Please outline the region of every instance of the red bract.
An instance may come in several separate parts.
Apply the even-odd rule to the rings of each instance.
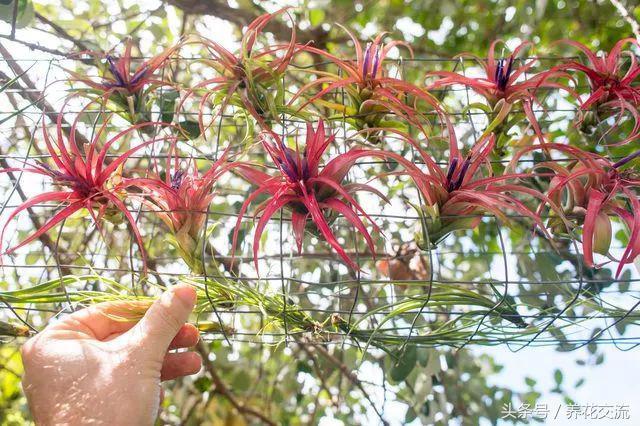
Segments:
[[[364,238],[371,252],[375,253],[373,241],[364,223],[358,215],[362,215],[378,232],[379,229],[353,196],[357,191],[370,191],[386,201],[385,196],[369,185],[355,183],[351,184],[343,183],[345,177],[357,160],[363,157],[373,157],[397,161],[407,168],[413,167],[407,160],[395,154],[379,150],[353,149],[334,157],[320,171],[320,159],[335,137],[326,137],[324,123],[320,121],[315,131],[311,124],[307,124],[306,144],[302,152],[297,145],[295,150],[289,149],[277,135],[271,133],[262,135],[262,144],[272,159],[279,172],[274,175],[269,175],[248,164],[238,165],[238,171],[245,179],[259,187],[247,197],[240,210],[233,238],[233,246],[235,250],[240,223],[250,204],[261,195],[269,195],[268,199],[257,207],[254,212],[255,216],[260,216],[254,235],[253,252],[256,269],[258,260],[257,254],[261,236],[270,218],[278,211],[285,208],[291,211],[291,221],[298,250],[301,250],[305,227],[310,219],[320,233],[347,265],[355,270],[359,268],[344,250],[330,228],[328,217],[339,214],[355,227]]]
[[[347,113],[358,129],[381,127],[385,115],[393,114],[411,119],[416,123],[421,122],[417,119],[417,104],[422,101],[435,110],[443,121],[448,123],[436,99],[427,92],[407,81],[387,76],[383,64],[389,51],[395,47],[405,47],[413,57],[412,49],[405,42],[393,41],[383,45],[383,39],[386,33],[381,33],[363,49],[362,45],[352,33],[344,29],[353,42],[355,50],[355,61],[343,59],[325,51],[311,46],[302,46],[303,50],[326,58],[339,68],[343,74],[337,74],[321,71],[308,71],[318,75],[317,79],[303,86],[290,101],[290,105],[313,88],[325,86],[318,92],[308,97],[297,110],[302,110],[306,105],[316,102],[342,113]],[[345,105],[340,105],[322,100],[326,95],[344,88],[352,104],[350,109]]]
[[[638,198],[638,189],[640,189],[640,177],[631,170],[619,170],[636,157],[640,157],[640,151],[630,155],[617,162],[613,162],[607,158],[569,146],[560,144],[546,144],[547,149],[560,152],[568,157],[569,165],[565,166],[556,161],[548,161],[537,164],[535,168],[553,170],[554,176],[549,185],[547,196],[557,204],[561,204],[566,214],[575,216],[581,221],[584,261],[589,267],[594,266],[593,252],[608,255],[612,235],[611,216],[617,216],[630,230],[629,242],[619,262],[616,278],[626,264],[632,263],[640,253],[640,202]],[[540,146],[531,146],[522,150],[515,155],[510,166],[512,169],[524,154],[540,148]],[[545,205],[539,208],[540,213]]]
[[[636,54],[630,50],[622,50],[628,44],[640,46],[639,42],[632,38],[626,38],[617,42],[608,54],[601,57],[579,42],[568,40],[561,41],[580,50],[587,58],[586,64],[575,61],[570,61],[554,68],[561,70],[573,70],[581,72],[587,77],[591,90],[589,96],[581,105],[581,110],[588,110],[594,107],[601,107],[605,109],[611,109],[618,113],[620,120],[626,111],[633,117],[634,125],[628,137],[615,145],[624,144],[640,135],[640,115],[636,109],[640,104],[640,65],[637,60]],[[625,58],[630,65],[624,66]]]
[[[545,142],[543,135],[533,110],[534,103],[538,103],[536,91],[540,88],[557,88],[573,93],[567,86],[557,80],[568,75],[558,70],[549,70],[532,75],[528,74],[534,66],[537,60],[533,59],[519,66],[515,65],[519,53],[532,43],[525,42],[516,47],[507,58],[496,59],[495,50],[497,44],[503,41],[497,40],[490,45],[486,61],[468,53],[459,56],[474,58],[484,71],[485,76],[474,78],[453,72],[445,71],[436,71],[426,75],[441,77],[427,88],[434,89],[459,84],[469,87],[486,99],[495,115],[492,123],[485,134],[489,133],[505,120],[513,105],[520,103],[525,114],[540,140],[541,145]]]
[[[193,272],[198,273],[202,268],[200,242],[208,208],[214,196],[213,188],[218,179],[229,170],[234,167],[234,163],[227,162],[227,156],[226,152],[203,173],[199,172],[195,160],[190,160],[190,165],[184,169],[180,165],[180,159],[174,149],[174,156],[168,158],[166,166],[164,179],[155,173],[143,178],[124,179],[123,184],[140,188],[142,192],[141,200],[145,205],[150,207],[169,228],[175,239],[174,244]]]
[[[111,53],[105,55],[93,52],[88,52],[91,56],[105,57],[107,64],[104,74],[97,80],[92,77],[83,75],[72,71],[68,71],[76,81],[80,81],[96,91],[105,99],[115,93],[127,97],[139,94],[147,86],[155,86],[170,85],[172,84],[155,75],[156,71],[164,66],[169,58],[174,54],[181,44],[176,45],[145,61],[133,69],[131,53],[132,47],[132,42],[129,38],[125,44],[124,54],[120,57]]]
[[[132,43],[130,39],[126,41],[124,55],[119,57],[111,53],[105,54],[94,52],[88,52],[89,55],[106,59],[106,67],[101,77],[97,78],[67,70],[73,81],[78,81],[89,87],[78,91],[116,112],[132,123],[141,123],[151,120],[151,113],[153,97],[151,96],[154,90],[161,86],[174,87],[173,83],[163,78],[157,71],[162,68],[182,44],[182,42],[143,62],[133,70],[131,53]],[[159,108],[165,108],[163,104]]]
[[[419,212],[426,221],[428,237],[432,244],[436,244],[451,232],[460,229],[474,229],[480,222],[482,213],[491,213],[506,223],[511,223],[506,212],[510,211],[530,219],[546,234],[547,232],[539,216],[516,196],[532,197],[549,203],[555,207],[555,203],[549,200],[545,195],[518,182],[531,177],[530,174],[511,173],[495,176],[488,158],[495,145],[495,136],[491,134],[475,144],[464,157],[460,152],[454,137],[450,139],[448,164],[446,169],[440,167],[433,158],[421,149],[417,142],[405,136],[419,153],[427,168],[427,172],[419,175],[412,175],[424,199]]]
[[[52,164],[41,163],[15,168],[1,169],[0,172],[21,171],[38,174],[49,178],[52,184],[60,188],[59,190],[42,193],[27,200],[11,212],[0,234],[0,241],[3,241],[7,224],[19,213],[41,203],[54,202],[64,207],[51,217],[37,230],[17,245],[3,251],[2,254],[9,254],[37,238],[79,210],[86,208],[97,226],[101,227],[101,220],[110,208],[121,212],[129,223],[141,252],[146,270],[146,256],[142,239],[135,221],[122,200],[125,187],[121,181],[121,169],[129,157],[144,147],[154,143],[165,141],[167,137],[159,137],[144,142],[118,155],[114,160],[107,162],[106,158],[111,146],[119,141],[125,136],[145,126],[161,125],[165,123],[149,123],[134,125],[110,138],[99,148],[100,139],[104,136],[110,116],[106,118],[95,134],[89,145],[81,152],[75,137],[78,118],[72,123],[68,139],[63,136],[63,114],[59,113],[56,125],[56,134],[52,137],[47,130],[43,119],[43,136],[47,151],[51,158]]]
[[[286,44],[255,49],[256,43],[266,25],[274,18],[286,12],[287,7],[276,12],[262,15],[249,24],[243,32],[240,50],[234,54],[213,40],[203,39],[202,44],[212,57],[202,61],[214,69],[218,75],[199,83],[191,88],[181,100],[180,106],[198,89],[208,89],[199,101],[199,120],[201,131],[204,135],[203,111],[208,100],[213,96],[221,95],[221,99],[216,99],[220,106],[218,114],[223,114],[228,104],[233,103],[243,107],[263,126],[267,126],[266,119],[272,120],[278,119],[279,111],[275,108],[278,103],[283,104],[284,90],[282,79],[284,73],[298,50],[296,43],[295,23],[292,27],[291,40]]]

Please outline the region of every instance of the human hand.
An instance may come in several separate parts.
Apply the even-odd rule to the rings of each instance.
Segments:
[[[126,302],[106,302],[78,311],[49,326],[24,344],[22,351],[24,367],[23,387],[35,422],[42,425],[67,424],[152,425],[156,419],[161,399],[161,381],[197,373],[200,369],[202,361],[198,354],[193,352],[172,353],[167,350],[194,346],[199,338],[198,330],[191,324],[185,324],[196,302],[196,295],[193,288],[186,286],[175,286],[165,292],[149,309],[139,322],[116,320],[114,316],[122,316],[131,305]]]

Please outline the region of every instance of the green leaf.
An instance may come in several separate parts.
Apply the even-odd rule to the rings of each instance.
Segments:
[[[34,13],[33,4],[28,0],[18,0],[18,9],[16,19],[16,28],[24,28],[32,21],[35,15]],[[9,1],[5,0],[0,3],[0,20],[10,23],[12,23],[15,4],[14,1]]]
[[[169,90],[158,97],[157,102],[159,108],[161,112],[161,121],[168,123],[172,122],[174,114],[175,104],[179,94],[176,90]]]
[[[411,407],[409,407],[405,415],[405,423],[409,423],[413,421],[417,418],[417,414],[415,410]]]
[[[309,18],[311,25],[315,27],[321,25],[325,20],[325,14],[324,10],[320,9],[313,9],[309,11]]]
[[[199,125],[196,121],[188,120],[184,120],[179,123],[180,126],[189,140],[193,140],[198,138],[201,134]]]
[[[313,370],[311,367],[308,363],[303,361],[299,361],[297,364],[297,371],[300,372],[304,372],[310,374],[314,373],[313,372]]]
[[[201,392],[205,392],[210,390],[212,386],[211,380],[208,377],[204,376],[200,377],[194,381],[194,386]]]
[[[563,378],[563,374],[559,369],[555,369],[554,374],[554,379],[555,383],[559,386],[562,384]]]
[[[33,265],[40,259],[41,255],[41,254],[36,252],[32,252],[26,255],[25,262],[27,265]]]
[[[420,348],[417,352],[417,360],[422,367],[426,367],[428,363],[430,356],[430,350],[427,348]]]
[[[398,382],[402,382],[411,372],[416,365],[417,357],[417,351],[415,345],[406,346],[404,353],[400,357],[395,363],[390,371],[390,376],[393,381]]]

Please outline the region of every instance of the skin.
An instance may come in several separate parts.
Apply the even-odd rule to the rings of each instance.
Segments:
[[[196,301],[195,289],[187,286],[174,286],[163,294],[149,309],[139,322],[116,320],[113,315],[122,315],[127,306],[121,302],[98,304],[76,312],[50,325],[23,345],[22,354],[25,372],[22,383],[35,423],[44,425],[79,424],[137,425],[152,425],[156,420],[162,398],[161,382],[196,373],[200,370],[202,361],[198,354],[191,352],[174,352],[170,350],[194,346],[199,338],[198,330],[191,324],[186,323]]]

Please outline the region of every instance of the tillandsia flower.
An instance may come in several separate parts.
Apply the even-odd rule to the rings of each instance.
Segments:
[[[519,181],[532,177],[528,174],[514,173],[495,175],[488,159],[495,145],[495,136],[491,134],[475,144],[464,157],[459,150],[455,138],[450,138],[448,166],[444,169],[420,147],[418,143],[405,135],[406,139],[416,148],[428,170],[420,175],[412,175],[423,198],[421,207],[416,207],[426,227],[419,239],[428,239],[433,246],[455,230],[475,228],[480,222],[484,213],[492,214],[506,224],[512,223],[508,215],[509,211],[529,219],[546,234],[550,236],[547,232],[539,215],[530,209],[520,198],[532,197],[545,202],[557,209],[556,204],[543,194],[524,185]]]
[[[518,55],[532,43],[524,42],[517,46],[509,56],[497,59],[495,52],[496,46],[503,40],[496,40],[490,45],[486,61],[470,54],[462,54],[458,57],[472,57],[484,71],[484,76],[475,78],[448,71],[437,71],[428,73],[426,77],[433,76],[440,77],[426,88],[430,90],[460,84],[468,87],[486,99],[489,107],[484,110],[490,117],[490,124],[485,132],[485,136],[492,132],[497,133],[501,136],[515,123],[507,123],[507,119],[514,105],[519,104],[542,145],[545,141],[533,109],[534,105],[540,103],[537,97],[537,91],[542,88],[551,89],[560,89],[573,93],[572,89],[558,80],[569,75],[559,70],[548,70],[534,74],[530,74],[537,61],[533,59],[519,66],[515,65]]]
[[[11,253],[39,237],[75,213],[83,209],[88,211],[97,227],[101,230],[101,219],[118,212],[124,215],[133,233],[140,250],[146,272],[146,255],[141,235],[134,219],[122,199],[126,194],[126,186],[122,181],[122,169],[125,163],[130,157],[141,149],[152,144],[166,141],[168,137],[158,137],[141,143],[121,153],[112,161],[107,162],[107,155],[112,145],[120,142],[124,137],[145,126],[165,125],[162,123],[147,123],[131,126],[109,138],[99,147],[101,139],[106,136],[106,129],[111,116],[107,116],[96,132],[89,144],[84,146],[84,153],[80,150],[76,136],[79,115],[72,123],[68,138],[63,137],[63,113],[59,113],[56,125],[56,134],[52,137],[47,130],[43,116],[43,137],[47,152],[52,160],[52,164],[40,162],[20,167],[0,169],[2,173],[20,171],[38,174],[47,178],[60,189],[39,194],[25,201],[11,212],[0,233],[0,242],[4,240],[4,233],[9,222],[21,212],[41,203],[54,202],[64,207],[47,220],[42,226],[18,244],[5,250],[0,250],[2,255]]]
[[[205,135],[204,110],[210,98],[214,97],[217,105],[220,105],[217,114],[222,115],[229,104],[237,105],[244,109],[264,127],[268,127],[268,121],[278,120],[281,109],[278,105],[283,105],[285,92],[282,80],[283,75],[297,52],[295,25],[292,25],[291,37],[288,43],[256,49],[257,41],[266,25],[276,17],[286,12],[289,8],[284,8],[276,12],[264,14],[251,22],[243,32],[240,49],[234,54],[215,41],[203,38],[201,44],[210,54],[212,58],[201,61],[213,68],[218,75],[199,83],[186,92],[180,102],[180,108],[187,99],[197,92],[206,89],[199,102],[199,123],[201,133]]]
[[[220,177],[233,168],[235,164],[227,161],[227,151],[203,173],[199,171],[195,160],[191,159],[186,160],[189,164],[183,168],[175,146],[168,158],[163,177],[154,173],[142,178],[124,179],[125,184],[135,186],[142,190],[141,201],[153,210],[156,214],[167,226],[173,235],[170,241],[176,248],[193,273],[198,274],[202,272],[202,254],[204,228],[208,208],[215,195],[214,186]]]
[[[639,198],[640,176],[635,168],[625,167],[634,159],[640,157],[640,150],[615,162],[599,155],[566,145],[552,143],[544,147],[550,151],[560,152],[568,158],[568,165],[564,165],[557,161],[546,161],[536,164],[535,169],[551,170],[554,174],[551,180],[546,194],[556,205],[560,205],[567,217],[573,217],[577,222],[574,227],[582,226],[582,245],[585,264],[590,267],[594,266],[593,252],[599,253],[610,257],[609,252],[612,236],[611,217],[618,217],[629,229],[629,241],[619,261],[616,278],[625,265],[633,262],[640,253],[640,202]],[[515,168],[519,159],[527,153],[540,149],[539,144],[520,150],[514,157],[509,166],[510,170]],[[557,219],[552,217],[550,224],[551,229],[556,229]],[[546,205],[542,204],[538,212],[542,212]]]
[[[123,56],[119,56],[112,52],[106,54],[95,52],[83,52],[95,57],[104,58],[106,67],[104,68],[102,76],[97,78],[84,75],[75,71],[67,70],[73,81],[78,81],[88,86],[90,94],[97,96],[97,99],[104,102],[111,101],[118,107],[128,112],[131,119],[139,113],[144,113],[148,109],[149,93],[161,86],[174,87],[173,83],[161,75],[158,75],[158,71],[163,68],[171,57],[182,46],[181,42],[167,49],[155,56],[139,64],[135,69],[132,65],[132,39],[126,39]]]
[[[628,142],[640,136],[640,114],[637,109],[640,104],[640,65],[634,52],[630,50],[624,50],[625,45],[634,45],[640,48],[640,43],[632,38],[626,38],[617,42],[608,54],[604,54],[600,57],[583,44],[572,40],[564,40],[560,41],[578,49],[586,56],[587,62],[583,63],[573,60],[555,67],[555,69],[566,71],[577,71],[582,73],[587,77],[591,91],[587,99],[581,103],[581,111],[588,111],[594,109],[601,112],[612,111],[618,118],[615,128],[624,117],[626,113],[630,114],[634,122],[633,127],[626,138],[614,145],[620,145]],[[581,119],[585,120],[585,114]]]
[[[312,46],[303,46],[303,50],[326,58],[338,67],[340,74],[315,70],[309,72],[316,74],[318,78],[301,87],[289,103],[293,105],[301,96],[306,98],[298,108],[300,110],[312,103],[329,108],[337,113],[340,117],[345,116],[357,129],[397,127],[397,123],[385,119],[390,115],[410,119],[415,123],[425,122],[423,115],[418,112],[421,107],[432,108],[444,123],[449,123],[436,98],[424,90],[402,79],[388,76],[382,64],[393,47],[405,47],[413,57],[413,53],[409,44],[399,41],[391,41],[384,45],[383,40],[387,33],[381,33],[363,49],[362,44],[351,32],[343,28],[353,42],[355,49],[355,61],[342,58]],[[350,105],[340,104],[326,100],[325,96],[344,90],[350,101]],[[308,92],[317,87],[322,88],[318,92],[307,96]]]
[[[334,136],[327,137],[323,121],[319,121],[316,129],[307,123],[306,142],[303,150],[298,147],[294,150],[285,145],[284,141],[273,133],[262,134],[262,143],[277,168],[278,173],[271,175],[261,171],[251,164],[240,164],[237,168],[238,173],[258,188],[247,197],[240,210],[233,236],[234,251],[241,222],[250,204],[261,195],[269,195],[268,199],[256,207],[254,216],[260,216],[255,231],[253,245],[254,262],[257,270],[258,266],[258,253],[260,238],[269,220],[278,211],[286,207],[291,213],[291,222],[298,251],[302,250],[305,227],[310,218],[316,229],[347,265],[353,269],[358,269],[358,265],[349,257],[330,228],[330,221],[340,214],[363,236],[370,251],[375,253],[373,240],[360,215],[364,217],[376,231],[380,231],[376,224],[354,198],[354,194],[360,191],[367,191],[375,194],[385,201],[386,197],[376,189],[368,185],[359,183],[343,183],[344,179],[357,160],[364,157],[371,157],[396,161],[409,170],[414,166],[408,161],[396,154],[379,150],[355,148],[334,157],[320,170],[320,158],[334,140]]]

